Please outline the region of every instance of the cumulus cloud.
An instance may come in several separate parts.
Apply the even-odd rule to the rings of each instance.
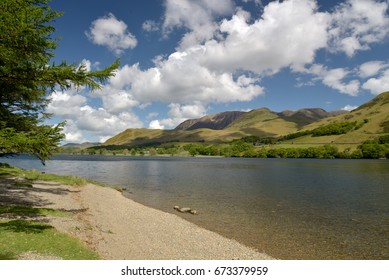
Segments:
[[[160,120],[154,120],[150,122],[149,127],[150,128],[162,129],[166,127],[170,128],[175,127],[179,124],[188,119],[192,119],[201,117],[206,114],[206,109],[203,105],[199,104],[190,104],[184,105],[175,103],[171,103],[168,107],[169,107],[169,113],[168,111],[169,118],[164,119]]]
[[[196,1],[186,0],[166,0],[165,5],[165,13],[163,25],[163,32],[167,37],[174,29],[181,28],[185,28],[189,30],[189,32],[185,34],[181,41],[181,48],[185,48],[192,45],[212,38],[213,37],[218,26],[215,21],[215,17],[232,14],[234,8],[234,4],[232,0],[200,0]]]
[[[103,107],[93,107],[89,104],[90,100],[84,96],[84,92],[77,91],[75,88],[64,92],[53,92],[50,97],[52,101],[47,108],[47,112],[67,120],[65,131],[66,141],[74,141],[76,142],[85,141],[88,135],[93,138],[97,137],[100,141],[104,141],[108,138],[130,127],[142,127],[143,124],[138,117],[131,111],[129,107],[122,107],[122,110],[113,110],[110,106],[113,104],[103,104]],[[122,101],[119,95],[119,105]]]
[[[70,118],[78,114],[80,106],[81,107],[87,104],[87,98],[81,95],[76,94],[72,94],[72,89],[67,91],[61,92],[54,91],[50,96],[50,102],[47,108],[47,113],[52,113],[58,116],[59,115],[65,118]],[[73,91],[77,91],[74,88]]]
[[[160,30],[159,24],[156,21],[152,20],[146,20],[142,25],[142,29],[147,32],[156,32]]]
[[[331,27],[329,31],[330,39],[330,50],[337,52],[344,52],[350,57],[354,55],[357,51],[370,49],[370,45],[381,41],[389,34],[389,19],[387,14],[389,3],[386,1],[381,2],[372,0],[347,0],[346,2],[337,6],[335,11],[331,15]]]
[[[175,28],[185,27],[190,30],[197,30],[198,28],[214,24],[214,17],[217,16],[230,14],[233,11],[234,5],[233,1],[229,0],[200,0],[196,1],[184,0],[166,0],[165,5],[166,10],[165,13],[163,25],[164,32],[169,33]]]
[[[347,105],[344,107],[340,109],[342,110],[351,111],[359,107],[357,106]]]
[[[154,120],[152,121],[151,121],[149,125],[149,129],[163,129],[166,127],[162,125],[161,125],[159,120]]]
[[[351,79],[353,76],[353,71],[348,70],[344,68],[329,69],[325,66],[321,64],[314,64],[308,68],[294,68],[294,72],[295,71],[302,73],[309,74],[314,76],[314,80],[318,80],[327,86],[340,92],[352,96],[356,96],[358,93],[360,88],[360,84],[359,80],[355,79]]]
[[[230,20],[224,19],[219,27],[226,39],[220,41],[210,40],[205,43],[205,53],[202,57],[203,63],[211,69],[222,69],[229,71],[240,69],[261,73],[267,72],[271,74],[278,72],[281,68],[296,64],[306,64],[314,61],[316,51],[327,46],[327,29],[328,18],[327,14],[318,12],[316,2],[307,0],[291,0],[282,2],[271,2],[265,7],[261,18],[249,24],[250,16],[246,11],[238,10]]]
[[[126,23],[117,19],[114,15],[110,13],[106,16],[93,21],[88,32],[86,32],[87,37],[95,44],[107,47],[111,51],[118,55],[122,54],[126,50],[135,48],[137,44],[137,40],[135,36],[128,31]]]
[[[378,78],[371,78],[363,84],[363,88],[370,91],[372,94],[377,95],[383,92],[388,91],[389,91],[389,70],[385,70]]]
[[[388,67],[389,65],[386,63],[382,61],[369,61],[360,65],[359,72],[361,77],[364,78],[371,77],[376,75],[383,69]]]
[[[249,75],[243,74],[236,76],[229,72],[220,72],[212,71],[200,64],[197,59],[197,55],[192,53],[199,51],[196,49],[191,49],[186,52],[177,52],[169,56],[167,59],[159,61],[156,66],[145,70],[140,69],[138,64],[130,66],[125,66],[118,70],[117,76],[110,79],[111,85],[118,88],[127,89],[133,98],[143,103],[151,102],[176,103],[185,103],[198,102],[202,104],[231,102],[238,101],[250,101],[255,97],[263,93],[262,87],[256,84],[258,79]]]
[[[137,106],[140,105],[139,101],[135,100],[133,96],[128,92],[122,89],[123,90],[118,90],[114,88],[107,84],[99,95],[102,101],[103,106],[109,113],[116,114]]]

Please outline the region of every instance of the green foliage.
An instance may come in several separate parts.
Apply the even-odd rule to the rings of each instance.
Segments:
[[[38,171],[34,170],[25,170],[17,167],[13,167],[6,164],[0,163],[0,177],[19,177],[29,181],[36,181],[34,180],[44,181],[57,182],[63,184],[75,186],[83,186],[90,182],[96,184],[96,183],[80,177],[74,176],[63,176],[54,174],[50,174],[42,173]]]
[[[241,140],[245,142],[246,143],[250,143],[254,144],[262,140],[261,139],[261,138],[257,136],[252,135],[250,136],[246,136],[241,138]]]
[[[320,127],[313,130],[312,131],[312,136],[317,137],[319,136],[336,135],[344,134],[355,129],[357,129],[360,127],[357,127],[357,122],[341,122],[339,123],[335,123]]]
[[[64,259],[71,259],[75,260],[88,259],[98,259],[97,254],[89,249],[78,240],[73,238],[68,235],[59,232],[47,224],[34,222],[26,220],[0,220],[0,259],[17,259],[20,254],[27,252],[33,252],[38,254],[58,257]]]
[[[389,144],[389,135],[385,135],[378,138],[378,143],[381,144]]]
[[[388,121],[382,122],[380,125],[380,127],[382,127],[384,133],[389,133],[389,119]]]
[[[320,147],[298,148],[286,148],[270,149],[267,153],[267,157],[274,158],[326,158],[330,159],[335,158],[339,158],[339,153],[337,148],[329,145],[325,145]]]
[[[40,159],[44,163],[45,159],[47,159],[57,147],[59,142],[63,139],[64,135],[61,133],[64,123],[60,123],[60,124],[54,127],[46,126],[42,125],[33,127],[28,131],[17,131],[17,129],[12,127],[5,128],[0,130],[0,154],[19,153],[29,153],[34,155]]]
[[[306,130],[293,133],[283,136],[279,138],[279,141],[296,139],[297,138],[308,135],[313,135],[311,136],[316,137],[334,135],[339,135],[344,134],[353,130],[356,130],[360,128],[369,121],[364,120],[366,121],[363,122],[358,124],[356,121],[352,122],[342,122],[334,123],[326,125],[316,128],[312,130]]]
[[[110,146],[110,149],[106,149],[104,153],[112,155],[150,156],[166,155],[175,156],[173,155],[186,156],[212,156],[235,157],[279,158],[326,158],[330,159],[337,158],[351,158],[355,159],[360,158],[372,159],[379,158],[389,158],[389,144],[380,144],[380,141],[386,141],[386,138],[378,138],[382,140],[374,140],[368,141],[358,147],[351,154],[350,147],[340,152],[335,145],[325,145],[317,147],[308,147],[302,148],[298,147],[286,148],[277,147],[277,143],[269,146],[256,146],[243,140],[236,140],[230,143],[191,143],[183,145],[177,145],[171,144],[164,146],[145,147],[141,146],[131,148],[131,150],[125,149],[121,146],[117,146],[117,150],[113,150],[113,146]],[[93,149],[89,148],[89,154],[98,154]],[[101,152],[101,149],[96,150]]]
[[[286,140],[290,140],[298,138],[304,136],[312,134],[312,131],[308,130],[304,131],[301,131],[294,133],[289,134],[284,136],[279,139],[281,141]]]
[[[100,71],[88,72],[85,65],[68,64],[64,62],[57,65],[50,62],[54,57],[54,51],[57,46],[57,40],[51,37],[55,30],[51,23],[62,14],[51,10],[48,0],[1,0],[0,5],[0,156],[10,153],[30,153],[37,156],[43,162],[50,156],[55,148],[63,138],[62,131],[63,123],[53,127],[45,126],[41,124],[49,116],[43,112],[49,102],[48,94],[57,88],[64,89],[74,86],[86,86],[93,90],[99,89],[101,85],[108,77],[112,76],[119,65],[119,61],[115,61],[110,67]]]
[[[384,158],[388,156],[389,154],[389,145],[384,145],[373,142],[366,142],[358,147],[358,148],[361,152],[362,156],[362,158],[371,159],[375,159]]]

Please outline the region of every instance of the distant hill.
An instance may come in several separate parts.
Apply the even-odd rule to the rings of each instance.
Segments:
[[[328,112],[320,108],[311,108],[313,109],[307,108],[309,109],[303,109],[295,111],[286,110],[278,114],[279,117],[287,121],[293,122],[297,124],[300,128],[304,126],[322,119],[337,116],[342,114],[347,113],[347,111],[341,110]]]
[[[318,137],[307,135],[294,139],[290,142],[303,144],[318,143],[359,143],[389,132],[389,91],[378,96],[351,112],[343,111],[328,112],[320,108],[304,109],[293,111],[274,112],[265,107],[247,112],[233,111],[204,116],[198,119],[188,120],[177,126],[174,130],[128,129],[107,140],[103,145],[126,145],[130,146],[143,145],[149,145],[176,142],[227,142],[247,136],[268,137],[278,137],[302,131],[310,130],[333,123],[348,122],[358,122],[358,128],[344,134]]]
[[[97,143],[85,142],[83,143],[69,143],[62,146],[61,147],[66,150],[73,149],[86,149],[92,147],[101,145],[101,143]]]

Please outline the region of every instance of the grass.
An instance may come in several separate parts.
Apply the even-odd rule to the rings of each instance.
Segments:
[[[25,170],[17,167],[13,167],[9,165],[4,163],[0,163],[0,178],[13,177],[18,177],[27,180],[27,182],[15,182],[14,185],[25,186],[32,186],[28,181],[32,182],[33,181],[45,181],[56,182],[62,184],[74,186],[83,186],[89,183],[92,183],[97,185],[104,186],[103,184],[77,176],[65,176],[53,174],[48,174],[35,170]]]
[[[0,204],[0,215],[2,214],[6,214],[9,216],[37,216],[35,215],[42,216],[50,216],[63,217],[70,216],[70,213],[67,212],[54,209],[46,208],[39,208],[23,206],[1,206]]]
[[[0,260],[7,260],[18,259],[21,254],[29,252],[45,256],[52,256],[63,259],[72,260],[84,260],[99,259],[97,253],[90,249],[79,240],[67,234],[61,233],[47,223],[34,221],[32,219],[39,217],[40,219],[51,216],[58,217],[68,217],[72,215],[71,213],[55,209],[38,207],[32,207],[24,205],[17,205],[17,197],[11,205],[0,205]],[[62,176],[50,174],[44,174],[38,171],[32,170],[26,170],[0,163],[0,179],[4,179],[15,188],[33,188],[32,184],[34,180],[53,181],[62,184],[77,186],[82,186],[90,182],[83,178],[72,176]],[[6,196],[11,194],[5,189]],[[0,183],[0,188],[5,186]]]
[[[99,259],[98,255],[83,244],[77,239],[65,234],[59,232],[49,225],[25,220],[0,220],[0,259],[17,259],[20,254],[27,252],[33,252],[42,255],[56,256],[62,259],[73,260],[86,260]]]

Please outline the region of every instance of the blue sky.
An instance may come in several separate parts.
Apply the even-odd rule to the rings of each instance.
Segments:
[[[172,129],[184,120],[218,112],[234,110],[248,110],[265,107],[278,112],[283,110],[320,107],[326,110],[352,109],[364,103],[383,91],[389,91],[389,0],[346,0],[342,1],[288,0],[283,1],[237,0],[116,0],[105,1],[85,0],[53,0],[50,5],[53,9],[65,12],[54,24],[59,41],[54,62],[84,63],[91,70],[105,68],[117,58],[121,58],[121,65],[115,76],[106,83],[101,91],[91,92],[83,88],[53,92],[47,111],[55,115],[49,122],[67,121],[65,132],[67,142],[103,141],[128,128],[157,128]]]

